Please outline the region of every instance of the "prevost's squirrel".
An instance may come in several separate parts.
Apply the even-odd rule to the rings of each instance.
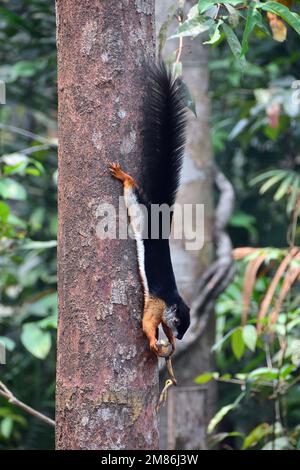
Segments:
[[[186,111],[181,80],[176,78],[162,61],[161,64],[149,67],[149,90],[146,101],[143,140],[144,146],[142,163],[143,173],[142,183],[139,187],[134,179],[123,171],[118,163],[111,163],[109,167],[112,175],[123,182],[125,201],[137,246],[138,264],[144,292],[143,330],[148,339],[151,350],[159,356],[160,352],[157,342],[158,336],[158,326],[161,325],[172,347],[171,355],[175,350],[175,337],[181,340],[190,324],[190,310],[178,292],[170,256],[169,237],[173,213],[172,208],[169,220],[169,232],[167,237],[163,237],[160,229],[159,237],[155,239],[151,238],[149,226],[151,226],[151,204],[166,204],[171,208],[175,202],[183,159],[185,141]],[[147,215],[137,207],[142,203],[147,209]],[[146,224],[148,228],[147,237],[144,236],[143,228]]]

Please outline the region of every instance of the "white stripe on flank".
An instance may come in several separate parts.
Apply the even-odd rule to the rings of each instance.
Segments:
[[[135,194],[132,186],[128,187],[124,187],[124,197],[130,220],[130,222],[133,232],[136,243],[137,249],[137,253],[138,265],[141,278],[144,290],[144,294],[149,294],[149,289],[145,269],[145,249],[142,237],[142,234],[144,226],[144,214],[139,204]]]

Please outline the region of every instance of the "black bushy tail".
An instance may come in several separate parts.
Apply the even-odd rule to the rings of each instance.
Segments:
[[[143,180],[143,191],[148,201],[154,204],[161,204],[165,203],[171,206],[175,202],[176,193],[178,188],[183,158],[185,141],[186,111],[181,80],[175,79],[162,61],[158,66],[154,66],[149,69],[149,91],[146,102],[145,111],[143,171],[144,175]]]

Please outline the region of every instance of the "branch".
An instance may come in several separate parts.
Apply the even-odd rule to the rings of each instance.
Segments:
[[[8,400],[8,402],[16,406],[35,417],[43,421],[49,425],[55,427],[55,421],[53,420],[41,413],[32,408],[16,398],[13,394],[6,386],[1,380],[0,382],[0,396],[1,396]]]
[[[0,129],[4,130],[21,135],[22,135],[31,139],[36,140],[50,146],[57,148],[57,143],[56,141],[52,139],[52,140],[31,132],[24,129],[9,125],[1,123],[0,124]]]

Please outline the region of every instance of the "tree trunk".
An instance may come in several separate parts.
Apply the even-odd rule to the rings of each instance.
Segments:
[[[121,185],[110,177],[107,167],[109,162],[117,161],[139,181],[141,148],[142,105],[145,88],[145,63],[154,57],[154,0],[120,0],[116,3],[109,0],[79,2],[75,0],[57,0],[58,89],[59,111],[59,231],[58,235],[59,311],[58,339],[56,440],[58,449],[155,449],[158,445],[158,431],[155,407],[158,396],[157,360],[150,351],[141,327],[142,291],[137,272],[136,249],[134,240],[101,239],[97,229],[101,216],[101,203],[109,203],[118,209],[118,198],[122,191]]]
[[[204,204],[204,246],[199,250],[186,251],[185,246],[186,240],[173,240],[171,244],[171,253],[176,279],[180,292],[190,306],[197,294],[197,283],[201,275],[211,262],[213,258],[213,220],[214,216],[213,197],[213,157],[211,145],[209,124],[210,108],[208,93],[208,63],[207,50],[199,40],[192,41],[188,38],[184,38],[183,49],[181,60],[183,64],[183,77],[195,101],[197,113],[197,118],[190,112],[188,125],[187,146],[183,168],[182,183],[177,199],[178,204]],[[171,406],[162,410],[160,422],[161,440],[161,447],[165,448],[172,443],[174,449],[202,449],[207,447],[206,437],[206,426],[214,411],[216,395],[214,383],[210,384],[206,387],[195,387],[194,378],[204,371],[213,370],[214,364],[211,352],[211,347],[214,341],[214,320],[212,314],[200,341],[185,349],[185,344],[189,339],[189,332],[185,337],[182,344],[178,343],[178,351],[174,358],[174,367],[179,386],[171,392]],[[158,28],[160,24],[166,20],[168,13],[175,2],[171,0],[161,0],[156,11]],[[172,40],[167,42],[163,55],[167,55],[178,48],[178,40]],[[194,2],[185,1],[186,11],[193,6]],[[169,33],[178,26],[174,20]],[[162,381],[167,377],[162,372]],[[187,421],[190,426],[184,426]]]

